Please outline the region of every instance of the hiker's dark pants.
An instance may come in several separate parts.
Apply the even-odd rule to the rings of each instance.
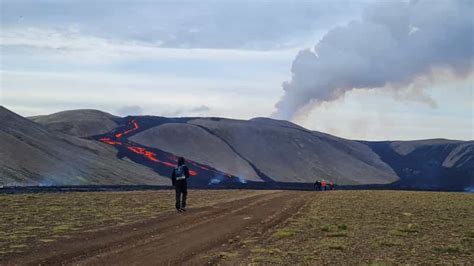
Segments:
[[[176,197],[176,209],[186,208],[187,187],[187,183],[186,180],[180,181],[182,180],[178,180],[175,185]]]

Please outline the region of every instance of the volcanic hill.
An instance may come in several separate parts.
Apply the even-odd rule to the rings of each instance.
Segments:
[[[97,110],[73,110],[25,119],[4,108],[0,110],[2,121],[1,132],[2,152],[2,166],[0,184],[30,184],[54,177],[54,184],[169,184],[167,178],[176,162],[177,156],[183,156],[188,159],[193,178],[192,184],[201,185],[254,182],[269,182],[310,183],[317,179],[328,179],[340,184],[354,185],[375,184],[418,189],[448,189],[461,190],[474,186],[474,142],[449,140],[397,141],[374,142],[349,140],[319,132],[311,131],[287,121],[259,118],[248,120],[238,120],[219,118],[170,118],[151,116],[117,117]]]
[[[60,132],[51,130],[44,126],[22,117],[1,106],[0,107],[0,185],[7,186],[40,185],[73,185],[128,184],[168,184],[169,180],[157,174],[147,167],[134,163],[128,160],[118,160],[116,156],[116,150],[108,145],[95,141],[64,134]]]

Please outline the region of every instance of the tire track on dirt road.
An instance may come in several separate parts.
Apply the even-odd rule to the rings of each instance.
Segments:
[[[60,241],[42,249],[36,250],[19,258],[7,262],[6,264],[43,264],[120,265],[146,265],[192,263],[204,264],[209,259],[205,254],[217,250],[231,239],[237,236],[250,236],[257,232],[268,230],[285,221],[302,207],[311,192],[291,191],[273,191],[216,205],[190,209],[185,213],[167,213],[158,218],[121,227],[94,232],[88,232],[64,241]]]

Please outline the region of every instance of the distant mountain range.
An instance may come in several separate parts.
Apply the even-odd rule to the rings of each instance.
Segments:
[[[220,118],[170,118],[151,116],[118,117],[96,110],[77,110],[60,112],[50,115],[24,118],[0,106],[0,185],[78,185],[101,184],[170,184],[168,177],[178,155],[185,157],[193,175],[189,182],[198,185],[208,185],[251,182],[270,183],[286,182],[293,183],[309,183],[321,178],[348,185],[384,184],[417,189],[438,189],[461,190],[474,186],[474,141],[461,141],[451,140],[389,141],[375,142],[347,140],[323,133],[309,130],[289,122],[264,118],[257,118],[249,120],[236,120]]]

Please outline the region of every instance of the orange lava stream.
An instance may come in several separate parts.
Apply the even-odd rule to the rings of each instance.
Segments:
[[[120,138],[124,135],[126,135],[133,131],[137,130],[139,127],[137,122],[135,121],[137,120],[132,120],[131,123],[133,126],[134,127],[130,129],[123,132],[119,133],[115,135],[116,138]]]
[[[101,138],[100,141],[101,141],[108,144],[113,145],[120,145],[124,144],[122,142],[114,141],[109,138]]]
[[[99,141],[106,143],[110,145],[115,145],[124,146],[130,151],[136,154],[142,155],[149,160],[153,162],[161,164],[165,166],[174,168],[178,165],[172,162],[162,161],[157,158],[155,153],[146,149],[142,147],[134,146],[129,143],[118,141],[112,139],[107,137],[99,138]],[[114,134],[115,138],[119,139],[128,134],[138,129],[139,129],[139,124],[134,118],[130,123],[133,127],[120,133]],[[204,166],[199,165],[195,162],[189,161],[192,165],[205,171],[212,171],[212,170]],[[190,176],[196,176],[198,173],[194,170],[189,169]],[[176,160],[174,156],[171,156],[169,159]],[[233,177],[230,174],[225,174],[229,177]]]

